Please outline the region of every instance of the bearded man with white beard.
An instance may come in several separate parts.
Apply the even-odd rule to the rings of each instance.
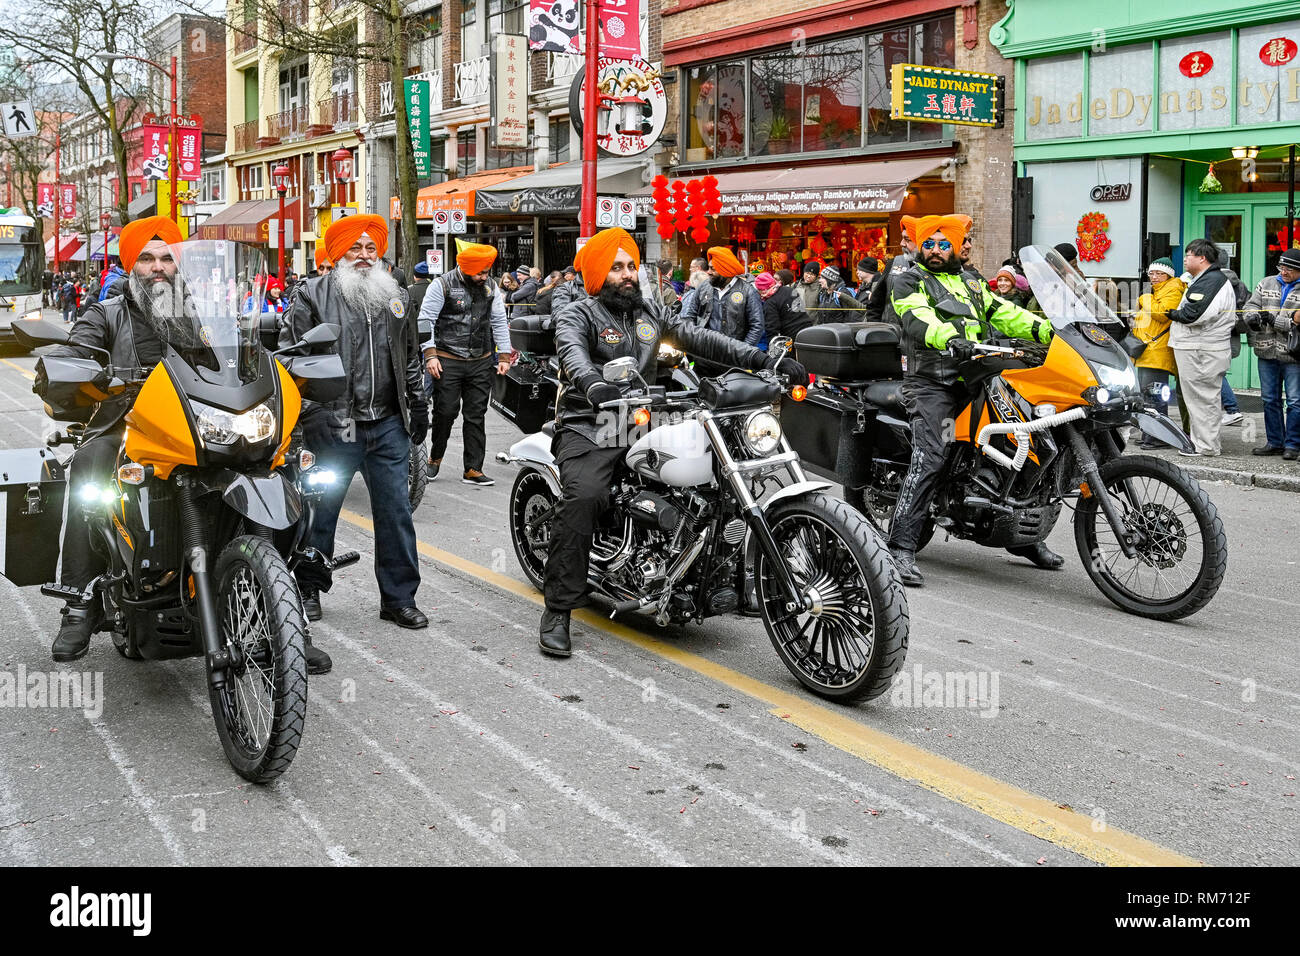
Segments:
[[[323,404],[304,400],[301,418],[304,443],[316,455],[318,465],[333,472],[337,480],[320,501],[307,543],[328,559],[333,557],[338,516],[352,478],[360,470],[369,492],[375,535],[375,570],[380,592],[380,618],[407,628],[425,628],[428,619],[414,604],[420,578],[415,534],[406,485],[411,444],[422,444],[428,429],[428,408],[423,389],[423,371],[413,323],[408,322],[406,294],[380,260],[387,249],[388,223],[376,215],[354,215],[332,222],[323,238],[329,260],[335,263],[334,271],[301,284],[294,292],[281,329],[280,345],[283,349],[300,340],[310,327],[324,323],[337,326],[339,338],[325,350],[340,353],[348,380],[348,391],[334,402]],[[325,565],[302,562],[296,572],[308,620],[321,619],[320,590],[329,591],[332,577]]]

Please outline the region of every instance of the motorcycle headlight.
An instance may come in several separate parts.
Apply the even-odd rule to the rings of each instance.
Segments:
[[[268,404],[264,403],[244,412],[236,414],[194,402],[199,435],[204,444],[233,445],[240,437],[251,444],[263,441],[271,437],[275,430],[275,414]]]
[[[770,411],[759,411],[750,415],[744,424],[744,436],[747,447],[754,454],[761,457],[769,455],[778,447],[782,434],[780,422]]]
[[[1137,385],[1135,370],[1131,365],[1123,369],[1117,369],[1099,364],[1095,369],[1099,383],[1109,389],[1112,394],[1118,391],[1136,389]]]

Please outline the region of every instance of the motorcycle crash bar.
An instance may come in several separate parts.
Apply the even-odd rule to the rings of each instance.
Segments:
[[[982,428],[977,439],[977,445],[982,453],[996,462],[1015,471],[1020,471],[1028,457],[1029,451],[1029,435],[1050,429],[1060,425],[1087,417],[1087,410],[1081,406],[1063,412],[1036,419],[1031,422],[1020,422],[1001,424],[989,424]],[[1008,456],[991,446],[989,442],[994,435],[1010,435],[1018,443],[1014,458]]]

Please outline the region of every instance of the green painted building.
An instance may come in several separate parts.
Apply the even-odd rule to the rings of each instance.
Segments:
[[[1180,268],[1183,245],[1204,235],[1224,246],[1229,262],[1249,287],[1276,270],[1277,257],[1288,244],[1300,248],[1300,222],[1295,219],[1295,146],[1300,140],[1300,2],[1238,3],[1209,0],[1181,0],[1176,4],[1135,0],[1097,0],[1068,4],[1047,0],[1010,0],[1007,15],[990,31],[990,39],[1014,65],[1014,158],[1017,168],[1018,239],[1051,244],[1069,240],[1079,246],[1084,274],[1115,279],[1121,290],[1120,305],[1128,305],[1150,259],[1167,253]],[[1245,348],[1229,374],[1233,386],[1256,386],[1251,350]]]

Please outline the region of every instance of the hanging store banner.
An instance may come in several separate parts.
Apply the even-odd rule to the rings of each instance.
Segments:
[[[407,79],[403,81],[407,117],[417,177],[421,179],[431,177],[430,108],[430,98],[429,81],[420,79]]]
[[[877,184],[848,187],[822,187],[779,190],[721,191],[722,215],[746,216],[765,215],[807,215],[841,213],[872,213],[893,212],[900,209],[907,190],[907,183]]]
[[[641,0],[599,0],[598,13],[600,27],[599,52],[601,56],[618,59],[633,59],[643,56],[640,26]]]
[[[142,162],[142,174],[146,180],[168,180],[168,127],[154,122],[145,122],[141,127],[143,149]],[[147,114],[145,120],[157,119],[151,114]]]
[[[502,148],[526,148],[528,144],[528,89],[529,57],[526,38],[518,35],[498,35],[493,38],[492,57],[493,98],[492,111],[496,145]]]
[[[530,15],[529,46],[531,50],[556,52],[576,55],[582,52],[580,41],[581,10],[577,0],[530,0]]]
[[[177,143],[178,179],[183,181],[198,182],[201,178],[202,146],[202,122],[200,116],[178,117]]]
[[[45,182],[37,184],[37,215],[41,218],[53,218],[55,213],[55,194],[56,188],[54,183]]]
[[[77,205],[77,191],[75,183],[59,183],[60,197],[60,219],[65,220],[73,220],[78,216]]]
[[[578,211],[580,202],[580,190],[578,186],[552,186],[527,188],[506,192],[477,191],[475,199],[476,213],[538,215],[572,213]]]
[[[1004,79],[998,75],[903,63],[891,67],[891,118],[977,126],[998,127],[1002,126]]]

